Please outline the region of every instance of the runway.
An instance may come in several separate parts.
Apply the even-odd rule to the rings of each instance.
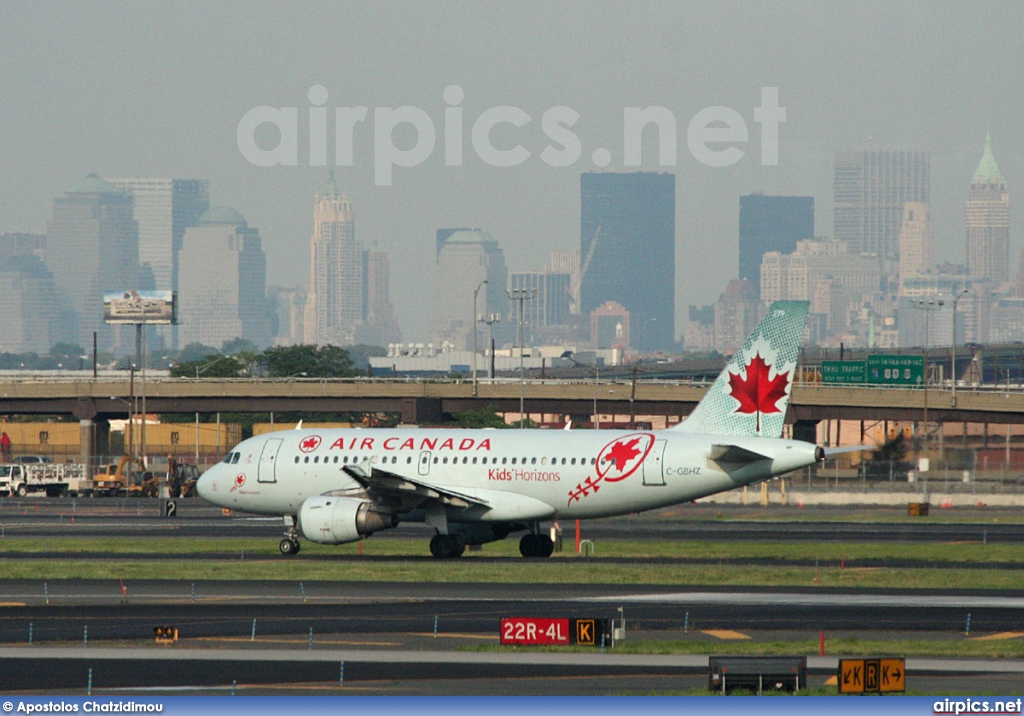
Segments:
[[[584,521],[581,528],[586,539],[659,540],[671,541],[874,542],[925,543],[958,542],[980,542],[996,544],[1024,544],[1024,523],[1018,522],[1019,510],[1000,508],[957,509],[956,516],[964,521],[936,521],[926,517],[914,522],[892,520],[906,512],[893,509],[802,508],[776,505],[767,508],[688,505],[668,512]],[[65,536],[127,536],[232,537],[275,540],[280,539],[282,519],[240,513],[228,515],[198,499],[178,500],[176,517],[161,517],[159,500],[132,498],[27,498],[0,498],[0,534],[14,536],[60,537]],[[429,540],[432,530],[420,524],[407,523],[394,530],[373,535],[372,540],[409,539]],[[563,533],[571,537],[573,526],[565,523]]]
[[[716,588],[642,584],[574,584],[572,573],[588,564],[774,564],[772,559],[703,560],[700,556],[643,560],[601,557],[567,561],[565,584],[502,584],[191,580],[181,554],[116,554],[121,559],[167,561],[175,571],[164,580],[0,580],[0,672],[3,686],[54,693],[82,688],[84,670],[93,669],[97,689],[163,689],[223,692],[234,681],[248,693],[557,694],[622,693],[701,687],[707,679],[707,656],[647,656],[604,653],[560,654],[464,651],[478,644],[495,644],[502,616],[626,618],[629,639],[709,641],[728,654],[732,638],[813,643],[823,631],[832,639],[899,637],[917,640],[962,638],[966,626],[976,636],[1024,637],[1024,591],[843,590],[819,588]],[[16,500],[0,499],[0,536],[11,539],[1,560],[103,558],[62,551],[61,541],[79,536],[157,536],[187,545],[190,537],[237,537],[276,544],[282,530],[279,519],[224,514],[197,501],[184,501],[176,518],[161,518],[157,500]],[[584,536],[595,541],[616,539],[821,542],[1024,542],[1024,524],[989,522],[1004,514],[986,512],[974,522],[830,522],[828,509],[814,513],[809,521],[747,519],[744,510],[725,510],[693,519],[628,517],[584,523]],[[939,660],[907,661],[915,683],[999,692],[1018,684],[1024,669],[1020,661]],[[295,557],[261,554],[260,562],[304,561],[314,578],[318,564],[378,561],[414,563],[427,557],[325,556],[305,553]],[[850,561],[846,567],[962,568],[983,566],[891,559]],[[149,649],[155,625],[176,626],[181,642],[158,650]],[[427,541],[431,531],[418,524],[372,538]],[[808,661],[815,685],[834,674],[834,656]],[[17,549],[21,538],[56,540],[44,553]],[[982,564],[987,569],[1020,570],[1024,560]],[[235,553],[188,555],[188,560],[236,559]],[[519,558],[486,557],[490,562],[522,562]],[[338,682],[340,663],[345,662],[346,684]]]
[[[962,631],[969,612],[972,628],[977,634],[1019,631],[1024,617],[1024,594],[969,592],[932,593],[867,590],[851,591],[791,589],[681,589],[677,586],[452,584],[291,582],[265,581],[193,583],[179,580],[137,582],[72,580],[59,582],[3,581],[0,586],[0,644],[26,641],[32,623],[34,642],[81,641],[86,627],[92,640],[143,640],[151,638],[154,625],[174,625],[188,638],[244,637],[254,626],[261,635],[305,635],[311,629],[320,634],[381,634],[426,633],[438,629],[447,632],[496,635],[502,617],[616,618],[621,606],[632,628],[658,632],[693,630],[751,630],[947,632]]]

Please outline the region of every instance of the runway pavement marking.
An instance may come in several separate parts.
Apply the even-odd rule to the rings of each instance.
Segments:
[[[26,606],[25,602],[0,602],[0,607],[22,607]]]
[[[469,639],[492,640],[499,640],[499,635],[464,634],[458,633],[439,633],[435,635],[432,631],[427,633],[410,633],[410,636],[423,637],[433,637],[458,638]]]
[[[751,636],[732,630],[704,630],[701,632],[723,640],[747,640],[752,638]]]
[[[1003,640],[1024,637],[1024,632],[1002,632],[994,634],[980,637],[974,637],[970,640]]]

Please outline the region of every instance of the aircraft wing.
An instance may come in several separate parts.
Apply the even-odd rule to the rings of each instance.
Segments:
[[[762,460],[772,459],[768,456],[736,445],[712,445],[709,458],[716,463],[723,463],[735,465],[743,465]]]
[[[345,473],[362,484],[370,493],[386,497],[399,498],[403,503],[430,500],[438,500],[444,504],[460,508],[479,506],[490,509],[491,505],[487,500],[427,482],[401,475],[370,465],[349,465],[343,468]]]

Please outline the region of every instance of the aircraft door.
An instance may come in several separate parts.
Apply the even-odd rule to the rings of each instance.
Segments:
[[[258,465],[258,472],[257,481],[261,483],[276,483],[276,461],[277,455],[283,441],[281,438],[271,438],[266,441],[263,447]]]
[[[419,475],[424,476],[428,475],[430,471],[431,459],[432,455],[431,451],[422,451],[419,458],[418,471]]]
[[[650,485],[665,486],[663,458],[667,441],[663,439],[659,440],[655,440],[651,450],[643,464],[643,485]]]

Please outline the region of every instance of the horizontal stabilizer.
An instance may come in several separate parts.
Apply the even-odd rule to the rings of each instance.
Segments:
[[[712,445],[709,457],[711,460],[719,463],[736,464],[745,464],[763,460],[771,459],[770,457],[735,445]]]
[[[866,451],[872,451],[877,450],[879,446],[873,445],[857,445],[855,446],[851,446],[831,448],[824,448],[824,455],[827,457],[834,455],[853,452]]]

